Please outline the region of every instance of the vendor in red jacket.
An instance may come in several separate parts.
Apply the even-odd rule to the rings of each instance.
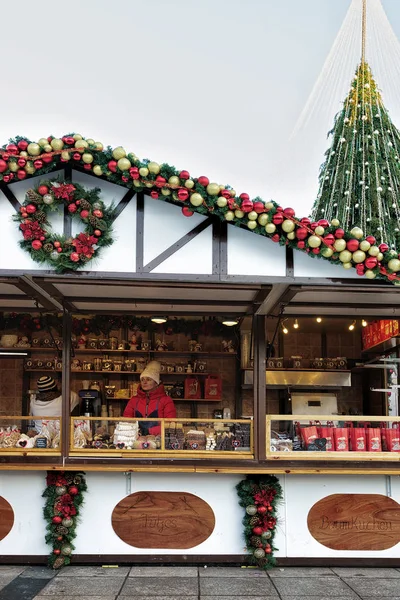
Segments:
[[[140,385],[137,391],[137,395],[132,397],[128,403],[124,411],[123,416],[133,418],[148,418],[152,419],[167,418],[176,418],[176,409],[172,399],[165,393],[164,387],[160,382],[160,376],[161,364],[157,361],[150,361],[140,376]],[[161,432],[161,427],[158,421],[139,421],[139,425],[142,435],[159,435]]]

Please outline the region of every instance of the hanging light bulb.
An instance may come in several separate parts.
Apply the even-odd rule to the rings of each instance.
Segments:
[[[299,328],[299,324],[297,319],[296,318],[294,325],[293,324],[294,329],[298,329]]]
[[[320,317],[316,317],[316,319],[317,323],[321,323],[322,322],[322,318]]]
[[[285,321],[283,321],[282,324],[282,330],[284,334],[288,334],[289,332],[289,331],[285,325]]]
[[[361,321],[362,327],[366,327],[368,324],[368,322],[364,319],[362,319],[362,323]]]
[[[167,317],[161,316],[155,316],[151,318],[151,321],[157,324],[162,324],[166,322],[167,322]]]
[[[356,321],[355,320],[350,324],[348,329],[351,331],[353,331],[354,330],[356,325]]]
[[[238,319],[232,318],[227,318],[222,321],[223,326],[224,325],[230,327],[238,325],[239,322]]]

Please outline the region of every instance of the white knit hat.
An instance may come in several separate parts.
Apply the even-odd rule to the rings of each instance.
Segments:
[[[160,377],[161,365],[159,361],[153,360],[148,363],[145,368],[143,372],[141,373],[140,378],[148,377],[152,379],[158,384],[160,383]]]

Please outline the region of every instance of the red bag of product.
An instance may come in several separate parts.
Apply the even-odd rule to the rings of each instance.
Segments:
[[[335,451],[334,437],[333,430],[333,423],[334,422],[328,421],[326,425],[327,426],[321,426],[317,427],[318,434],[319,438],[325,438],[326,440],[326,451]]]
[[[201,390],[200,381],[196,378],[191,378],[189,377],[185,379],[184,386],[184,397],[187,399],[201,399]]]
[[[398,428],[393,428],[391,429],[387,429],[386,431],[386,435],[387,451],[392,452],[400,452],[400,432]]]
[[[350,438],[350,451],[362,452],[367,450],[366,437],[366,429],[364,428],[351,426],[349,430]]]
[[[307,426],[309,427],[305,427],[301,428],[301,432],[302,438],[306,447],[307,448],[313,441],[319,437],[318,434],[317,427],[315,426]]]
[[[349,451],[349,429],[345,427],[335,427],[333,430],[334,435],[335,447],[335,451]]]
[[[368,451],[377,452],[382,452],[381,428],[373,428],[369,427],[371,428],[366,429],[367,435],[367,447]]]
[[[222,395],[222,381],[220,376],[211,375],[206,378],[204,386],[204,398],[211,400],[217,400],[221,399]]]

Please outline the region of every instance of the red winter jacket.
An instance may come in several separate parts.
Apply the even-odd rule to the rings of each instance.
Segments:
[[[163,418],[176,418],[176,409],[172,399],[165,394],[164,386],[161,384],[149,392],[144,392],[141,387],[138,388],[137,395],[132,397],[128,403],[122,416],[132,418],[144,418],[151,417],[152,419]],[[151,435],[159,435],[161,432],[161,425],[156,421],[141,421],[139,425],[143,435],[147,435],[147,431]]]

